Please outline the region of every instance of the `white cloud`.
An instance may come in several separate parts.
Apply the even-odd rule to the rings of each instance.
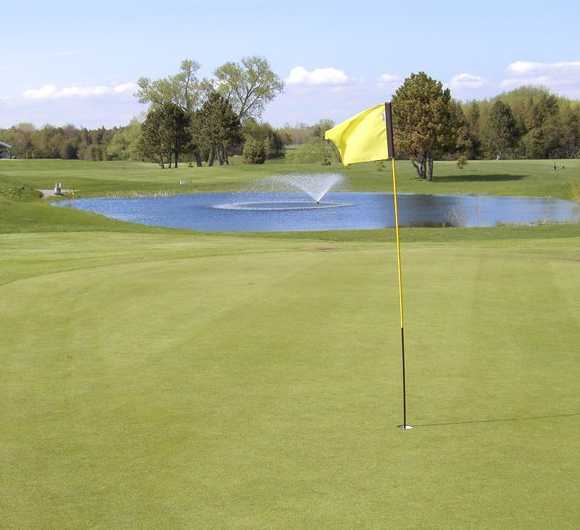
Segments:
[[[132,82],[128,82],[114,85],[105,85],[83,86],[74,85],[60,88],[53,84],[48,84],[36,89],[29,89],[23,92],[21,96],[27,99],[43,100],[50,99],[77,98],[98,97],[116,94],[121,94],[134,91],[136,88],[136,84]]]
[[[530,85],[538,85],[547,86],[553,83],[550,77],[546,76],[537,76],[535,77],[521,77],[507,78],[501,81],[500,85],[502,88],[506,88],[510,89],[523,86]]]
[[[401,79],[399,75],[393,74],[385,73],[380,76],[379,81],[380,83],[385,84],[394,84],[399,83]]]
[[[451,79],[450,84],[453,88],[460,89],[479,89],[485,84],[485,80],[480,76],[467,73],[461,73],[456,75]]]
[[[511,89],[522,86],[529,85],[540,85],[567,95],[576,96],[580,93],[580,61],[566,61],[547,63],[543,62],[521,61],[516,61],[507,66],[508,77],[501,81],[500,85],[502,88]]]
[[[72,97],[81,97],[102,96],[110,93],[112,89],[110,87],[99,85],[95,86],[90,86],[82,87],[76,86],[66,87],[59,90],[55,93],[54,97],[59,97],[63,98]]]
[[[129,82],[125,83],[119,84],[113,87],[113,91],[116,93],[121,93],[134,92],[137,88],[137,84],[133,82]]]
[[[568,61],[548,63],[525,61],[514,61],[507,68],[507,70],[510,74],[518,76],[523,75],[559,74],[561,75],[565,74],[576,73],[580,74],[580,61]]]
[[[334,86],[347,84],[350,80],[344,71],[332,67],[320,68],[309,70],[301,66],[293,67],[285,81],[289,85],[321,85]]]
[[[57,87],[55,85],[47,84],[40,88],[36,89],[31,89],[27,90],[22,94],[24,98],[31,99],[46,99],[54,96],[57,91]]]

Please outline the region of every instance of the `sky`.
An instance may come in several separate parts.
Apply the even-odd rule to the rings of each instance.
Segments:
[[[488,97],[527,84],[542,85],[561,95],[580,99],[580,6],[577,0],[489,0],[485,2],[406,0],[295,1],[210,1],[174,0],[167,4],[149,1],[102,0],[96,2],[28,0],[3,2],[0,11],[0,128],[23,122],[60,125],[67,123],[89,127],[124,125],[147,109],[134,98],[136,80],[141,77],[158,78],[176,73],[182,59],[192,58],[202,65],[199,75],[209,77],[218,65],[252,55],[264,56],[285,83],[284,92],[268,105],[262,118],[277,126],[329,119],[339,121],[367,107],[388,99],[410,72],[425,71],[451,89],[455,98],[466,100]]]

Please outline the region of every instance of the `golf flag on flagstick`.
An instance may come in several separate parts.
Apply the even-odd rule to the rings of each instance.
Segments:
[[[331,141],[339,151],[342,163],[346,165],[363,162],[383,160],[393,157],[387,148],[390,144],[387,137],[386,109],[385,104],[379,104],[360,113],[325,132],[325,139]]]
[[[414,428],[407,423],[405,348],[404,319],[403,284],[402,265],[400,243],[396,168],[393,131],[392,108],[391,103],[384,103],[365,110],[325,132],[325,139],[331,141],[338,149],[343,165],[390,159],[392,168],[393,194],[393,206],[397,261],[397,269],[399,298],[402,375],[402,412],[403,422],[399,427],[405,431]]]

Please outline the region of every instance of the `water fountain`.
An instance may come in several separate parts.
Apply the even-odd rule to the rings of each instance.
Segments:
[[[339,174],[321,174],[319,175],[285,175],[272,177],[271,180],[280,187],[292,188],[302,191],[311,197],[315,202],[319,204],[327,193],[333,188],[344,181],[344,176]]]
[[[264,199],[215,205],[214,207],[220,209],[274,211],[303,210],[344,207],[351,205],[348,203],[323,201],[324,197],[335,187],[344,181],[344,176],[339,174],[301,174],[279,175],[264,179],[258,182],[254,187],[257,191],[268,191],[272,194],[280,194],[276,199]],[[312,199],[307,201],[293,198],[297,191],[302,192]]]

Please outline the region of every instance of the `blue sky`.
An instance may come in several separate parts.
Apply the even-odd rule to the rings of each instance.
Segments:
[[[142,76],[157,78],[176,72],[182,58],[191,58],[202,64],[201,76],[210,76],[218,65],[250,55],[263,55],[286,83],[285,92],[269,105],[263,117],[274,124],[313,122],[321,118],[342,119],[359,110],[389,97],[408,73],[423,70],[448,85],[457,99],[484,98],[526,83],[542,84],[568,97],[580,98],[580,8],[576,0],[467,2],[463,1],[388,1],[360,0],[345,2],[308,1],[270,2],[252,0],[203,2],[179,0],[168,2],[105,0],[94,2],[33,0],[28,2],[4,1],[0,13],[0,127],[27,120],[38,125],[71,123],[90,127],[124,124],[144,110],[133,97],[135,81]]]

